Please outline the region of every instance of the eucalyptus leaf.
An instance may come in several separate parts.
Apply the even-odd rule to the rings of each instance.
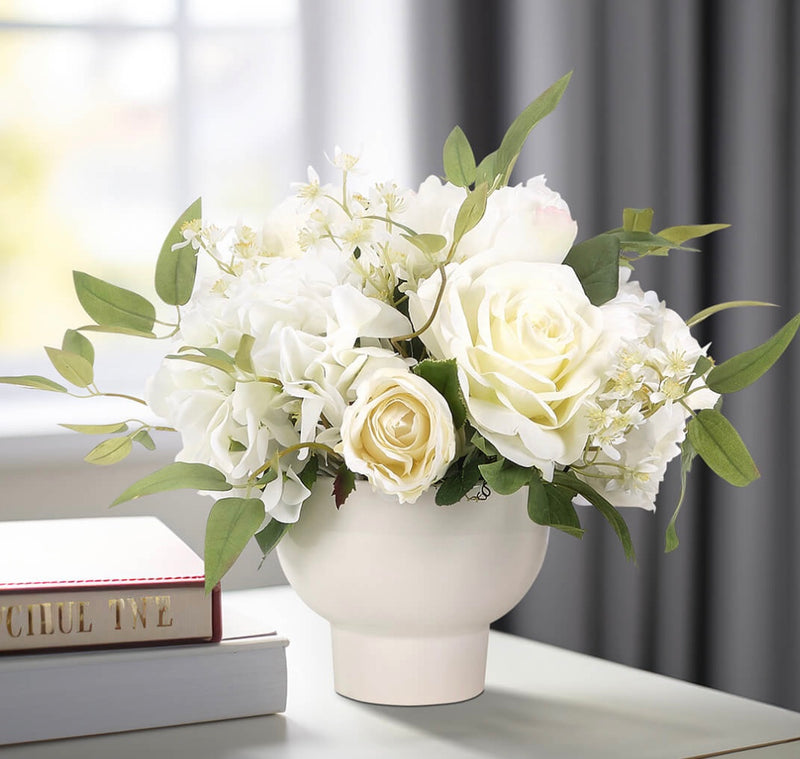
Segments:
[[[85,331],[110,334],[118,334],[151,339],[156,339],[156,335],[151,331],[146,331],[117,326],[113,326],[92,324],[93,325],[85,325],[78,328],[81,332]]]
[[[273,518],[264,528],[255,533],[254,537],[262,552],[264,559],[274,549],[289,529],[290,525],[279,521]]]
[[[602,234],[573,246],[564,260],[564,264],[571,267],[575,272],[587,297],[593,305],[602,305],[616,296],[619,283],[619,243],[616,235]]]
[[[204,558],[205,562],[205,589],[208,594],[217,584],[239,556],[251,538],[260,528],[265,516],[265,505],[259,498],[241,498],[231,497],[218,500],[211,509],[206,526]]]
[[[623,212],[623,230],[629,232],[650,232],[654,213],[652,208],[641,209],[625,208]]]
[[[489,192],[493,191],[502,180],[502,178],[497,169],[497,150],[486,156],[479,164],[476,171],[475,185],[485,184]]]
[[[62,340],[62,350],[71,353],[79,355],[85,359],[90,365],[94,365],[95,355],[94,347],[89,339],[76,330],[67,329]]]
[[[676,549],[679,544],[676,528],[676,522],[686,494],[687,476],[691,468],[693,461],[697,454],[689,439],[685,438],[680,447],[681,473],[681,488],[678,502],[666,530],[665,541],[665,552],[670,552]]]
[[[751,483],[760,476],[757,468],[743,441],[731,423],[716,409],[702,409],[689,422],[687,429],[687,437],[697,453],[716,474],[734,486],[743,487]]]
[[[227,374],[231,374],[235,373],[235,367],[227,361],[214,357],[204,355],[182,354],[169,354],[164,357],[168,359],[180,360],[212,367]]]
[[[705,224],[703,225],[691,225],[675,226],[663,229],[658,232],[659,236],[679,245],[689,240],[698,238],[730,227],[730,224]]]
[[[224,474],[211,466],[199,463],[175,462],[147,475],[134,483],[112,502],[111,506],[115,506],[121,503],[156,493],[180,489],[191,489],[201,491],[229,491],[232,486],[227,482]]]
[[[183,226],[191,221],[201,219],[202,215],[201,199],[197,198],[181,215],[171,228],[164,241],[156,264],[155,277],[155,289],[162,301],[169,305],[183,305],[188,302],[193,291],[196,276],[197,262],[196,250],[189,243],[173,249],[177,245],[186,242],[182,233]]]
[[[504,136],[497,153],[496,164],[496,171],[502,177],[501,184],[507,184],[519,155],[529,134],[536,124],[556,108],[572,76],[571,71],[552,85],[527,106],[519,116],[514,120]]]
[[[88,453],[84,460],[95,465],[111,465],[120,461],[127,457],[132,449],[132,443],[130,437],[125,436],[121,437],[111,438],[100,443]]]
[[[426,359],[413,367],[412,371],[432,385],[443,397],[447,403],[452,415],[455,428],[460,429],[466,421],[467,407],[459,382],[457,365],[455,359],[440,360]]]
[[[737,301],[732,301],[716,304],[700,311],[695,314],[686,321],[687,326],[691,327],[701,322],[712,315],[722,311],[734,308],[761,306],[776,307],[776,304],[764,302],[739,300]]]
[[[255,338],[251,335],[247,334],[243,334],[240,340],[234,359],[235,365],[243,371],[249,374],[255,374],[255,370],[252,362],[251,353],[252,348],[255,342]]]
[[[424,253],[431,257],[441,250],[446,246],[447,242],[446,238],[441,235],[429,233],[409,235],[404,233],[400,235],[414,245]]]
[[[119,422],[109,424],[95,425],[71,424],[63,423],[58,426],[83,434],[112,434],[128,431],[128,426],[126,422]]]
[[[25,375],[23,376],[6,376],[0,377],[0,384],[7,384],[47,391],[65,393],[69,392],[67,388],[47,378],[36,375]]]
[[[497,461],[480,465],[479,470],[490,489],[502,495],[509,495],[515,493],[528,483],[531,477],[531,469],[521,466],[505,459],[500,458]]]
[[[92,384],[94,378],[93,365],[82,356],[78,354],[51,347],[44,348],[54,367],[61,376],[76,387],[85,388]]]
[[[800,324],[800,314],[799,313],[765,343],[757,347],[739,354],[713,368],[706,378],[707,387],[721,394],[736,392],[752,384],[774,365],[792,341]]]
[[[146,449],[152,451],[156,449],[156,445],[152,437],[147,430],[141,429],[132,436],[132,441],[138,443]]]
[[[475,181],[476,173],[476,163],[472,149],[466,136],[460,127],[456,126],[447,137],[443,149],[443,163],[446,179],[456,186],[468,187]]]
[[[98,325],[128,328],[140,332],[152,332],[155,320],[155,308],[147,299],[129,290],[113,285],[83,272],[75,271],[73,275],[74,285],[78,299],[85,311]]]
[[[455,220],[453,246],[455,247],[462,238],[479,223],[485,212],[488,195],[488,189],[487,185],[482,183],[477,185],[473,191],[469,191],[465,199],[460,206]]]
[[[630,533],[625,521],[616,508],[611,504],[589,484],[579,480],[572,471],[554,471],[553,484],[560,486],[574,493],[582,496],[600,512],[613,528],[623,547],[626,558],[635,563],[636,558]]]

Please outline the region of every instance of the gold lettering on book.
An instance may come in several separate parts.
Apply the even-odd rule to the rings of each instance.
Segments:
[[[88,624],[88,628],[86,625],[88,617],[88,611],[89,601],[80,601],[78,603],[79,633],[90,632],[92,631],[93,624],[89,619]]]
[[[142,629],[146,628],[147,621],[146,617],[147,607],[147,597],[143,597],[140,599],[141,609],[135,598],[128,598],[127,601],[131,611],[132,617],[132,629],[137,629],[137,620],[141,622]]]
[[[50,602],[38,603],[40,615],[40,628],[39,633],[42,635],[52,635],[54,631],[52,613],[52,606]]]
[[[72,632],[74,626],[73,609],[75,603],[74,601],[70,601],[65,604],[64,602],[57,602],[57,608],[58,628],[60,633],[64,634],[68,634]],[[65,629],[65,605],[66,607],[66,616],[69,621],[69,627]]]
[[[114,611],[114,617],[115,621],[114,630],[121,630],[122,616],[122,611],[124,608],[124,599],[109,599],[108,603],[108,607]]]
[[[173,624],[173,618],[171,614],[171,597],[167,595],[168,596],[155,596],[155,601],[158,611],[158,627],[171,627]],[[167,615],[170,619],[167,621]]]
[[[19,604],[14,606],[4,607],[0,607],[2,613],[2,617],[5,618],[5,626],[9,636],[13,638],[18,638],[22,635],[23,625],[21,621],[18,621],[18,626],[15,631],[12,625],[14,625],[14,621],[13,616],[16,611],[20,616],[22,612],[22,608]]]

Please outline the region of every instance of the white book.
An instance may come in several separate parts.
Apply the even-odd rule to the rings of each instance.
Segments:
[[[287,690],[286,638],[265,630],[261,624],[225,608],[223,597],[224,636],[221,642],[119,649],[0,655],[0,745],[125,731],[270,714],[285,711]]]

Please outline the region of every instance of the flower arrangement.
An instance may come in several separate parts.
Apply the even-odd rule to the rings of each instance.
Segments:
[[[203,222],[199,200],[191,205],[168,233],[155,267],[157,297],[179,315],[162,336],[154,305],[140,295],[80,272],[73,274],[77,297],[94,324],[66,332],[61,349],[46,348],[56,371],[84,397],[103,395],[94,385],[92,331],[177,341],[140,399],[183,438],[177,461],[136,482],[114,504],[160,491],[186,487],[221,496],[210,511],[206,536],[207,583],[213,587],[254,535],[266,555],[300,517],[314,483],[326,477],[337,506],[343,507],[357,480],[364,480],[376,491],[410,503],[433,487],[438,505],[457,509],[460,500],[527,489],[527,511],[533,520],[581,537],[577,504],[593,505],[609,520],[630,559],[635,555],[620,507],[652,508],[668,462],[680,455],[683,479],[697,454],[726,481],[742,487],[759,476],[741,438],[720,411],[721,396],[751,384],[779,358],[800,325],[799,314],[763,345],[717,364],[691,334],[690,327],[723,308],[769,304],[739,301],[711,306],[686,321],[630,277],[637,259],[662,254],[728,225],[674,226],[652,233],[652,209],[625,209],[621,227],[576,243],[577,227],[564,200],[540,176],[510,187],[514,164],[531,129],[557,105],[570,79],[568,74],[539,96],[512,124],[498,149],[477,164],[464,132],[456,126],[443,147],[445,182],[432,175],[416,191],[361,175],[358,157],[336,149],[332,161],[342,177],[336,185],[323,185],[312,168],[294,195],[271,212],[260,230],[241,225],[223,229]],[[124,458],[136,442],[152,449],[151,425],[127,421],[104,425],[68,425],[77,432],[113,434],[88,453],[87,461],[105,465]],[[73,392],[48,378],[0,377],[3,382],[54,392]],[[680,502],[667,531],[667,550],[677,546],[675,524]],[[210,274],[198,276],[199,261],[212,264]]]

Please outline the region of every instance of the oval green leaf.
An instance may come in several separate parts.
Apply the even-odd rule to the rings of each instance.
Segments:
[[[572,268],[575,272],[587,297],[593,305],[602,305],[616,296],[619,283],[619,242],[615,235],[602,234],[572,246],[563,263]]]
[[[453,184],[462,187],[468,187],[475,181],[476,173],[476,164],[473,151],[466,136],[460,126],[455,126],[447,138],[443,148],[443,163],[446,179]]]
[[[488,189],[487,185],[482,183],[477,185],[473,191],[468,191],[467,196],[460,206],[455,220],[453,246],[454,248],[466,233],[474,228],[480,221],[485,213],[488,195]]]
[[[440,360],[426,359],[413,367],[412,371],[433,386],[443,397],[447,403],[452,415],[455,428],[459,429],[465,424],[467,413],[467,406],[459,382],[457,364],[455,359]]]
[[[124,437],[112,438],[104,441],[91,450],[87,455],[84,460],[95,465],[110,465],[119,462],[128,456],[132,449],[132,443],[130,438],[126,436]]]
[[[122,422],[99,425],[93,425],[71,424],[63,423],[58,426],[83,434],[112,434],[127,431],[128,427],[127,423]]]
[[[509,495],[515,493],[530,481],[531,475],[531,468],[525,468],[505,459],[501,458],[496,461],[480,465],[479,470],[487,484],[492,490],[502,495]]]
[[[77,387],[84,388],[89,386],[93,381],[93,365],[82,356],[77,354],[51,347],[44,348],[54,367],[63,378]]]
[[[65,387],[56,382],[44,377],[36,375],[27,375],[23,376],[6,376],[0,377],[0,383],[13,385],[47,391],[65,393],[69,392]]]
[[[572,503],[572,493],[549,483],[544,483],[539,475],[535,475],[530,478],[527,503],[528,514],[531,520],[539,524],[550,526],[578,538],[582,538],[585,532],[581,527],[578,515]]]
[[[760,476],[757,468],[743,441],[731,423],[715,409],[705,409],[698,412],[690,421],[687,428],[687,436],[694,450],[716,474],[734,486],[741,487],[748,485]]]
[[[262,552],[264,558],[271,552],[286,533],[290,525],[279,521],[275,519],[271,519],[269,523],[254,536]]]
[[[73,277],[77,297],[85,311],[98,325],[128,328],[140,332],[152,332],[155,320],[155,307],[146,299],[134,292],[111,284],[83,272],[75,271]]]
[[[242,336],[234,358],[235,365],[243,371],[249,374],[255,374],[255,369],[252,362],[251,353],[252,348],[255,342],[255,338],[251,335],[247,334],[243,334]]]
[[[259,529],[264,519],[265,513],[264,503],[259,498],[225,498],[216,502],[212,508],[207,521],[205,539],[205,588],[208,593],[219,582],[244,549],[250,539]]]
[[[86,331],[110,334],[119,334],[150,339],[156,339],[156,335],[151,331],[145,331],[116,326],[100,325],[94,324],[82,326],[78,328],[81,332]]]
[[[95,353],[94,348],[89,339],[76,330],[68,329],[65,333],[62,342],[62,350],[82,356],[90,365],[94,365]]]
[[[735,392],[748,386],[761,377],[781,356],[793,339],[800,324],[800,314],[798,314],[766,342],[757,347],[739,354],[713,368],[706,377],[706,384],[714,391],[723,394]]]
[[[200,197],[185,210],[172,226],[164,241],[156,264],[155,277],[155,288],[160,300],[169,305],[184,305],[190,299],[195,283],[197,264],[197,255],[192,245],[188,244],[173,250],[173,246],[186,243],[181,230],[188,223],[202,218],[202,205]]]
[[[156,449],[156,445],[149,432],[145,429],[141,429],[134,434],[132,440],[141,445],[146,449],[152,451]]]
[[[191,489],[201,491],[228,491],[232,487],[227,481],[224,474],[213,467],[199,463],[175,462],[152,473],[139,480],[130,486],[112,502],[111,506],[115,506],[121,503],[155,493],[180,489]]]

